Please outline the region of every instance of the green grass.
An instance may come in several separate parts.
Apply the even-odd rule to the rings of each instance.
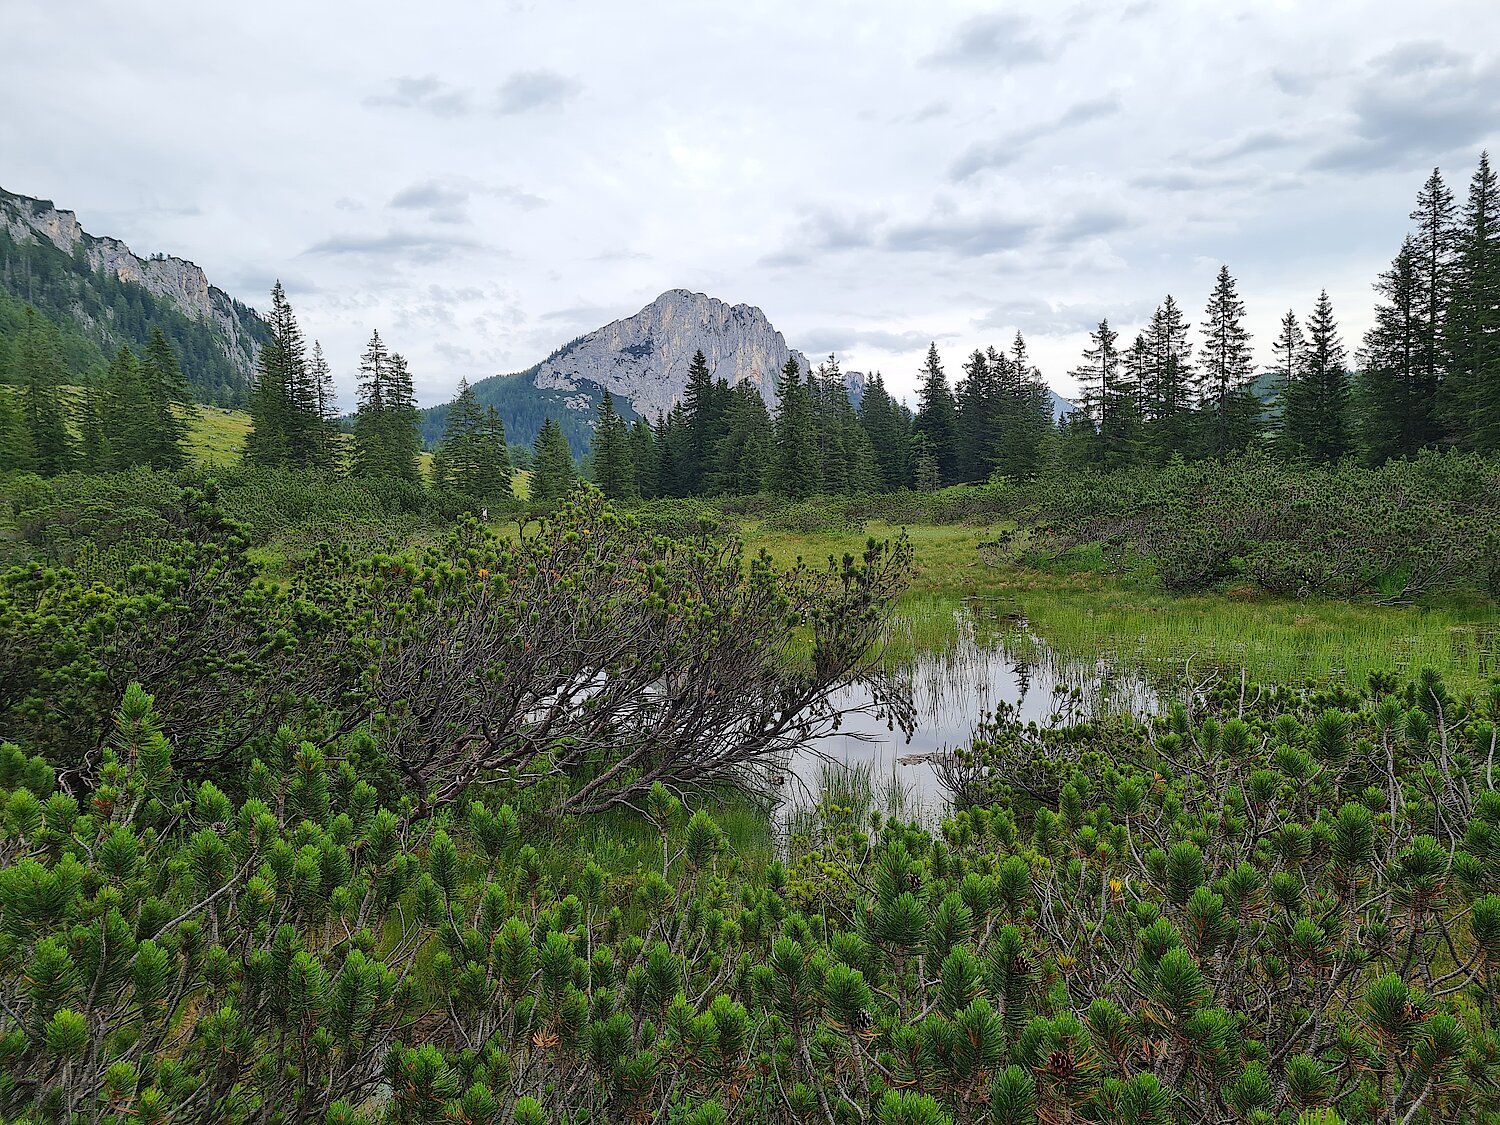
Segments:
[[[186,444],[189,455],[201,464],[226,465],[239,459],[251,428],[249,413],[195,403],[192,409]]]
[[[1411,675],[1426,665],[1438,669],[1457,690],[1470,690],[1500,672],[1500,611],[1454,599],[1412,608],[1325,599],[1299,600],[1257,595],[1247,591],[1183,596],[1166,593],[1139,578],[1107,574],[1101,558],[1086,552],[1044,570],[989,565],[977,549],[994,535],[993,529],[968,526],[921,526],[907,529],[916,555],[916,574],[892,625],[886,656],[899,661],[911,652],[948,647],[956,638],[955,613],[966,600],[979,599],[988,605],[988,627],[1004,629],[1018,617],[1060,657],[1089,660],[1105,655],[1148,673],[1181,672],[1190,659],[1194,670],[1246,671],[1252,679],[1283,684],[1336,679],[1362,684],[1373,670]],[[781,565],[801,556],[811,562],[859,548],[867,536],[892,537],[901,529],[873,521],[861,532],[798,534],[745,527],[750,546],[766,548]]]

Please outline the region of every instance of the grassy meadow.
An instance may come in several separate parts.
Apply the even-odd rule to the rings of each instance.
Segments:
[[[1061,656],[1087,660],[1103,655],[1150,672],[1178,672],[1191,660],[1193,669],[1245,670],[1252,679],[1280,683],[1335,679],[1362,684],[1373,670],[1412,674],[1426,665],[1436,668],[1457,688],[1470,690],[1500,671],[1500,616],[1494,608],[1452,600],[1412,606],[1392,606],[1325,598],[1287,599],[1240,589],[1222,594],[1167,594],[1139,576],[1108,574],[1096,558],[1085,557],[1073,568],[1039,569],[991,565],[979,549],[995,530],[966,524],[905,528],[914,546],[917,568],[912,588],[903,601],[891,651],[939,647],[953,638],[955,613],[964,602],[979,599],[991,606],[990,618],[1004,625],[1017,619]],[[785,565],[801,557],[811,562],[858,549],[868,537],[896,536],[903,529],[873,520],[862,532],[799,534],[746,526],[747,538]]]
[[[790,565],[800,557],[814,563],[860,548],[868,537],[887,538],[906,532],[915,548],[916,574],[891,632],[890,658],[952,643],[958,607],[975,599],[989,604],[991,619],[1013,626],[1018,618],[1061,657],[1086,659],[1103,655],[1150,672],[1180,672],[1190,660],[1192,669],[1246,670],[1253,679],[1281,683],[1335,679],[1361,684],[1373,670],[1409,675],[1426,666],[1438,668],[1455,687],[1468,690],[1500,672],[1500,615],[1494,608],[1450,599],[1408,607],[1323,598],[1287,599],[1243,589],[1220,594],[1171,595],[1138,575],[1109,573],[1099,555],[1083,552],[1062,565],[1041,568],[992,565],[980,548],[995,536],[995,528],[970,524],[900,526],[873,520],[862,529],[804,533],[773,529],[748,520],[741,529],[752,547],[766,549],[779,564]],[[199,405],[195,408],[188,446],[201,463],[224,464],[238,458],[250,426],[247,413]],[[515,495],[525,499],[528,473],[514,476]],[[430,472],[431,454],[422,454],[422,472]]]

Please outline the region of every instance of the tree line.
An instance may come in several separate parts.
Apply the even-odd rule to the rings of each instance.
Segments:
[[[915,413],[889,393],[878,371],[868,381],[856,409],[836,355],[805,372],[793,356],[777,376],[774,413],[753,381],[715,379],[701,351],[694,355],[683,400],[654,421],[624,422],[607,392],[601,405],[590,455],[592,479],[612,499],[643,499],[770,492],[795,498],[818,494],[857,494],[912,488],[932,489],[966,480],[987,480],[995,472],[1028,477],[1040,467],[1042,444],[1052,424],[1048,390],[1028,358],[1024,339],[1018,334],[1010,354],[992,348],[972,353],[955,391],[934,345],[929,351]]]
[[[1068,461],[1110,469],[1171,458],[1221,458],[1254,446],[1272,450],[1288,461],[1327,464],[1355,455],[1375,464],[1430,448],[1455,448],[1490,453],[1500,449],[1500,191],[1487,154],[1482,154],[1462,208],[1436,168],[1424,182],[1410,216],[1415,226],[1374,286],[1379,298],[1374,323],[1352,355],[1343,340],[1327,290],[1321,291],[1305,320],[1289,309],[1272,343],[1273,365],[1257,379],[1243,303],[1228,267],[1221,267],[1200,327],[1201,342],[1195,358],[1186,314],[1169,294],[1143,329],[1127,346],[1105,317],[1091,333],[1079,367],[1072,373],[1082,389],[1081,409],[1066,420],[1062,436]]]

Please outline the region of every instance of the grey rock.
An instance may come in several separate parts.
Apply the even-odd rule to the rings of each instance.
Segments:
[[[666,412],[683,397],[693,356],[701,349],[715,378],[723,378],[732,385],[746,379],[756,386],[769,405],[774,405],[776,379],[789,358],[794,356],[805,373],[810,368],[806,356],[792,349],[759,308],[744,304],[730,305],[718,299],[683,289],[670,289],[637,313],[593,331],[561,349],[538,367],[532,381],[538,389],[575,391],[585,379],[628,401],[641,416],[651,418]],[[863,390],[863,374],[845,373],[845,382],[856,396]]]
[[[190,318],[210,321],[223,336],[231,364],[249,381],[254,376],[259,345],[246,329],[247,320],[256,316],[255,311],[209,283],[204,271],[191,261],[168,255],[137,256],[125,243],[113,237],[97,237],[84,231],[74,212],[57,208],[49,201],[18,195],[0,190],[0,226],[18,243],[34,239],[45,240],[70,255],[80,245],[93,272],[111,275],[123,282],[139,284],[157,298],[167,301]]]

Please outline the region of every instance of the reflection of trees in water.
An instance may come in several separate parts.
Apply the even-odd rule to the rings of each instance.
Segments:
[[[881,778],[895,774],[926,803],[945,804],[947,799],[931,767],[931,758],[970,741],[982,716],[1002,706],[1014,708],[1023,719],[1041,724],[1074,723],[1103,713],[1155,711],[1168,692],[1164,683],[1158,691],[1146,677],[1109,658],[1081,661],[1061,657],[1033,632],[1021,615],[998,612],[993,602],[973,601],[958,605],[945,640],[891,669],[892,678],[907,686],[916,728],[909,732],[888,716],[853,715],[845,723],[838,738],[798,750],[788,764],[791,790],[816,792],[819,767],[827,757],[872,765]],[[897,643],[914,639],[910,620],[894,622],[887,638]],[[857,704],[861,688],[836,701],[841,707]]]
[[[1065,722],[1112,711],[1144,712],[1156,709],[1160,696],[1145,676],[1103,656],[1091,662],[1062,657],[1045,643],[1019,615],[996,615],[982,603],[965,602],[955,612],[953,640],[945,649],[917,654],[910,667],[912,698],[920,721],[947,727],[965,722],[971,725],[1000,700],[1014,705],[1028,719],[1046,723],[1056,716]]]

